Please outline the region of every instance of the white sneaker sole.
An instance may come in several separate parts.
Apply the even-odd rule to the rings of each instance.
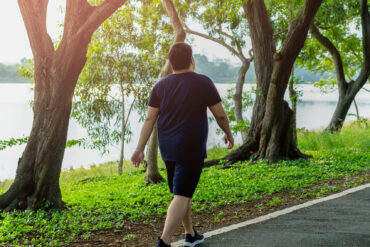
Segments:
[[[198,240],[192,243],[186,242],[182,245],[185,247],[193,247],[203,242],[204,242],[204,238],[199,240]]]

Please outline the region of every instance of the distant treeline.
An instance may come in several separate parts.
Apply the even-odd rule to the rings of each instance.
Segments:
[[[220,60],[210,61],[208,59],[205,55],[198,54],[194,54],[194,57],[196,65],[196,72],[200,73],[205,74],[211,78],[215,83],[219,83],[236,82],[238,75],[239,67],[231,64],[224,60]],[[315,74],[309,71],[302,68],[295,68],[295,76],[301,79],[302,83],[306,83],[319,81],[322,77],[328,77],[319,74]],[[252,62],[251,65],[247,73],[246,72],[246,76],[245,83],[256,83],[255,76],[254,66]]]
[[[196,63],[196,72],[208,75],[215,83],[220,83],[235,82],[237,79],[239,69],[238,66],[231,64],[224,60],[219,60],[211,61],[204,55],[198,54],[194,54],[194,58]],[[16,70],[21,64],[8,65],[0,63],[0,83],[26,83],[30,81],[17,75]],[[314,82],[319,81],[323,76],[311,72],[301,68],[295,68],[295,76],[301,78],[303,83]],[[255,83],[255,73],[253,63],[252,63],[246,75],[246,83]],[[26,61],[22,61],[21,63]]]
[[[21,78],[16,72],[17,68],[22,65],[20,64],[16,64],[8,65],[1,63],[0,64],[0,83],[25,83],[29,82],[29,80],[25,78]]]

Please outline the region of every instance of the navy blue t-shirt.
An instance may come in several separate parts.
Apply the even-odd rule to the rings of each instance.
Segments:
[[[211,79],[204,75],[193,72],[186,72],[178,74],[172,74],[159,81],[152,90],[149,100],[148,106],[159,108],[158,129],[158,137],[160,150],[163,160],[174,161],[179,161],[199,159],[203,159],[207,157],[206,150],[206,145],[208,133],[208,129],[207,106],[211,106],[222,101],[220,95]]]

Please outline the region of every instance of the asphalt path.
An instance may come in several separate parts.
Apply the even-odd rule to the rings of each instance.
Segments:
[[[207,238],[199,247],[237,247],[241,246],[266,247],[309,247],[313,246],[338,247],[344,246],[357,247],[370,247],[370,187],[339,198],[319,203],[309,207],[300,209],[291,213],[280,216],[263,222],[250,225],[234,230]]]

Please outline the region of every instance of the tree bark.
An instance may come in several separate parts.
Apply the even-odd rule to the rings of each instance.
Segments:
[[[311,25],[310,30],[312,35],[321,45],[325,47],[333,58],[336,74],[339,92],[338,102],[337,103],[336,108],[329,124],[325,130],[335,132],[340,131],[342,127],[349,110],[349,109],[357,94],[366,83],[369,78],[370,72],[370,19],[369,10],[367,4],[367,0],[360,0],[361,8],[360,14],[361,18],[362,33],[363,63],[361,70],[356,80],[348,82],[346,81],[344,71],[341,55],[335,46],[328,38],[324,36],[314,24]]]
[[[308,157],[299,151],[293,137],[293,123],[292,112],[287,103],[283,98],[289,79],[292,67],[296,58],[303,46],[306,38],[309,26],[317,11],[322,1],[312,0],[307,0],[297,17],[292,23],[279,53],[275,53],[276,50],[273,38],[273,31],[267,11],[263,0],[255,0],[246,2],[243,6],[249,25],[250,32],[254,54],[254,60],[257,79],[257,95],[254,107],[250,131],[248,133],[248,139],[246,143],[223,158],[228,163],[232,163],[249,159],[253,153],[256,158],[261,158],[266,159],[271,163],[276,162],[282,159],[295,159],[301,157]],[[208,162],[210,165],[215,164],[217,160]]]
[[[59,180],[66,142],[70,114],[74,89],[79,75],[86,61],[87,48],[92,35],[96,28],[118,8],[124,4],[125,0],[107,0],[100,5],[95,7],[90,6],[86,1],[78,0],[67,0],[67,4],[65,30],[62,41],[58,49],[54,51],[54,47],[46,28],[46,12],[49,0],[41,0],[36,3],[26,0],[18,0],[19,5],[29,38],[35,61],[35,80],[34,103],[33,109],[34,117],[32,128],[29,139],[24,152],[19,160],[15,180],[7,192],[0,196],[0,209],[10,210],[17,209],[59,208],[64,208],[59,185]]]
[[[147,183],[155,184],[160,182],[164,180],[158,170],[158,133],[157,124],[155,124],[150,138],[148,147],[146,155],[147,157],[147,161],[146,159],[147,164],[146,171],[146,175],[145,180],[146,178]]]
[[[242,65],[239,70],[238,75],[235,91],[233,99],[234,99],[235,113],[235,117],[236,121],[244,121],[242,114],[243,109],[242,100],[243,88],[245,81],[245,76],[250,66],[250,61],[246,59],[242,61]],[[246,143],[247,139],[247,132],[242,132],[241,135],[243,143]]]
[[[158,170],[158,164],[157,160],[158,152],[158,134],[157,123],[156,123],[151,135],[146,156],[147,163],[146,176],[145,178],[148,183],[157,183],[164,180],[160,174]],[[170,18],[173,29],[175,35],[173,43],[184,42],[186,37],[186,34],[182,25],[182,23],[174,6],[172,0],[163,0],[165,7]],[[172,67],[168,59],[167,59],[165,64],[161,71],[160,76],[161,79],[168,75],[173,73]]]

